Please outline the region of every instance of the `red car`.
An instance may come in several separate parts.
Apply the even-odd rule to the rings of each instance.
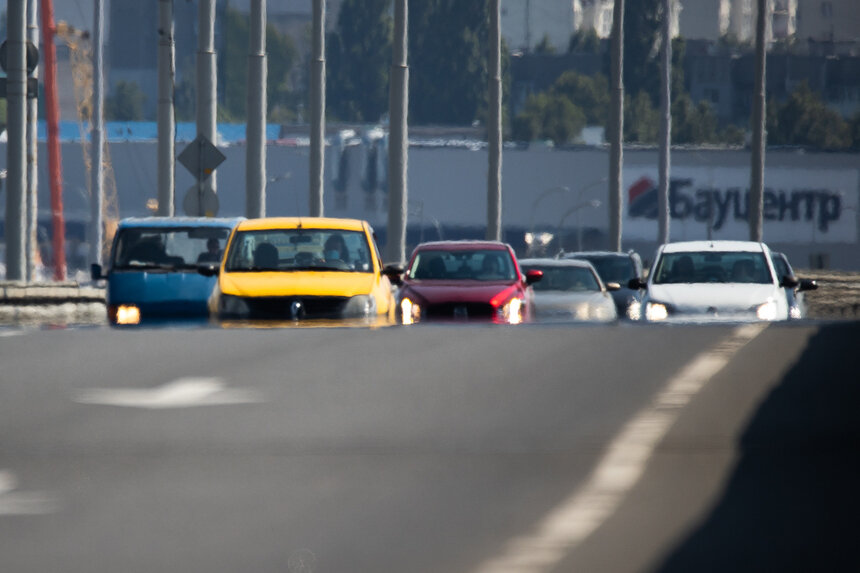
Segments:
[[[401,282],[397,303],[397,316],[402,324],[412,324],[418,321],[479,319],[499,323],[514,324],[530,320],[533,306],[531,285],[542,277],[542,271],[532,270],[524,275],[520,269],[513,251],[509,245],[493,241],[442,241],[421,244],[414,251]]]

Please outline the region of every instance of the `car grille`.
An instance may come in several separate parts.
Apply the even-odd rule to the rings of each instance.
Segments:
[[[425,310],[427,318],[492,318],[495,314],[495,308],[488,303],[442,303],[436,304],[428,305]]]
[[[297,297],[250,297],[244,299],[248,305],[250,318],[281,319],[306,318],[338,318],[342,316],[345,307],[349,299],[348,297],[321,297],[307,296]],[[299,316],[294,316],[294,303],[301,303]]]

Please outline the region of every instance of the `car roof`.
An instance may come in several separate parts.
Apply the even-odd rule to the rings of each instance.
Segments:
[[[709,251],[720,252],[764,252],[765,248],[764,244],[759,242],[749,241],[713,240],[715,241],[690,241],[671,243],[666,244],[662,248],[662,253],[695,252],[705,252]]]
[[[310,229],[321,229],[344,230],[360,231],[364,230],[365,221],[356,219],[351,219],[316,217],[270,217],[268,218],[248,219],[239,224],[238,229],[244,231],[250,230],[295,229],[303,228]]]
[[[639,255],[634,251],[619,252],[615,251],[577,251],[575,252],[567,252],[560,255],[562,259],[589,258],[613,258],[611,257],[620,258],[628,258]]]
[[[245,219],[241,217],[231,218],[184,217],[133,217],[123,219],[118,223],[118,228],[122,229],[129,228],[153,228],[206,227],[231,228]]]
[[[420,244],[415,248],[415,251],[432,250],[472,250],[477,249],[500,250],[508,250],[508,245],[498,241],[474,240],[461,240],[457,241],[440,241],[428,242]]]
[[[529,258],[525,259],[519,259],[519,264],[522,266],[567,267],[575,267],[593,269],[592,264],[586,260],[582,259],[562,259],[540,258]]]

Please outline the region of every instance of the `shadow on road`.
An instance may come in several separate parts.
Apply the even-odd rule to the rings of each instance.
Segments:
[[[704,521],[656,570],[660,573],[726,571],[860,571],[860,554],[857,550],[860,531],[860,336],[860,322],[825,325],[810,341],[806,350],[784,379],[762,404],[742,436],[739,461],[720,499]]]

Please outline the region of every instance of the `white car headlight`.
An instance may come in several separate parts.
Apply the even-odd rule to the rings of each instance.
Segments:
[[[645,316],[647,321],[662,321],[668,319],[668,311],[667,306],[661,303],[648,302],[645,307]]]
[[[772,321],[777,319],[777,313],[778,309],[775,301],[770,300],[756,307],[756,315],[759,320]]]
[[[421,309],[420,305],[414,302],[409,297],[405,297],[400,301],[401,318],[402,324],[407,325],[413,324],[419,321],[421,317]]]
[[[626,312],[629,319],[633,321],[637,321],[641,319],[641,302],[637,300],[632,300],[627,308]]]
[[[117,325],[135,325],[140,323],[141,316],[140,309],[134,305],[120,305],[116,308],[115,321]]]
[[[367,317],[376,314],[376,299],[370,295],[358,295],[350,298],[345,307],[343,313],[345,317]]]
[[[499,318],[504,322],[510,324],[520,324],[523,320],[523,300],[518,297],[513,297],[499,309]]]

